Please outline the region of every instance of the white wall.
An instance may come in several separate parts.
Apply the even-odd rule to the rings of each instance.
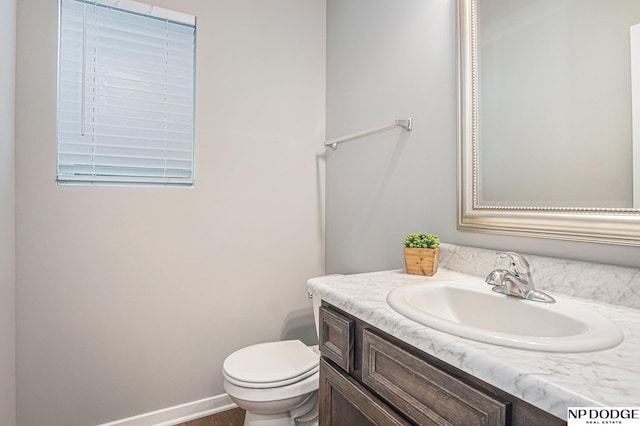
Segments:
[[[0,3],[0,75],[0,417],[2,425],[10,426],[15,424],[15,244],[14,149],[14,92],[15,70],[15,14],[16,4],[15,0],[7,0]]]
[[[244,345],[282,338],[313,335],[311,308],[303,287],[307,278],[324,273],[321,174],[315,154],[323,152],[325,113],[325,2],[288,0],[262,1],[156,0],[152,3],[198,16],[196,133],[196,188],[166,188],[58,187],[55,183],[55,139],[57,2],[48,0],[21,0],[18,5],[16,130],[17,276],[17,410],[19,426],[99,424],[223,393],[221,367],[225,356]]]
[[[406,0],[400,3],[384,0],[327,0],[327,137],[331,138],[389,122],[394,119],[410,115],[414,117],[414,130],[409,133],[390,132],[342,145],[327,156],[327,199],[326,272],[359,272],[403,267],[402,242],[408,232],[438,233],[442,241],[457,244],[628,266],[640,266],[640,248],[458,232],[456,228],[456,95],[455,20],[456,4],[455,0]]]

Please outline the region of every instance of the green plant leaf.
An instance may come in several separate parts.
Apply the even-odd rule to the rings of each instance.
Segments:
[[[404,241],[404,246],[412,248],[428,248],[433,249],[439,246],[440,242],[437,235],[420,233],[411,233],[407,235]]]

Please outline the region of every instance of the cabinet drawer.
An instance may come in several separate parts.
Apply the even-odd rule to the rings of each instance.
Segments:
[[[330,359],[346,372],[349,373],[353,370],[353,363],[354,357],[353,353],[354,343],[354,322],[340,314],[332,310],[320,306],[319,315],[319,344],[322,355]]]
[[[510,414],[510,405],[482,392],[475,388],[420,359],[367,330],[363,330],[362,379],[364,383],[413,421],[421,425],[483,425],[490,426],[505,425]]]
[[[411,425],[407,421],[350,377],[340,372],[321,358],[320,365],[320,381],[319,406],[321,410],[319,414],[320,426],[348,426],[407,425]]]

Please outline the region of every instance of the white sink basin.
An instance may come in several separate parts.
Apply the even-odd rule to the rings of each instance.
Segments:
[[[482,279],[470,279],[459,281],[439,281],[405,285],[392,290],[387,297],[388,304],[400,314],[421,324],[455,335],[487,343],[538,351],[563,352],[586,352],[610,348],[622,342],[623,334],[614,322],[574,302],[555,295],[556,303],[544,303],[525,300],[496,293]]]

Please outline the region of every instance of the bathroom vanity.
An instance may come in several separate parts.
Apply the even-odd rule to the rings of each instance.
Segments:
[[[363,274],[327,276],[308,280],[307,289],[323,298],[320,314],[320,345],[321,353],[320,414],[321,424],[390,424],[513,425],[564,424],[568,407],[607,406],[638,406],[640,402],[640,363],[636,357],[640,347],[640,310],[573,298],[573,301],[614,321],[624,333],[624,342],[610,349],[584,353],[542,352],[498,346],[460,337],[419,324],[397,313],[388,305],[386,298],[390,291],[400,286],[413,283],[436,282],[439,275],[462,274],[441,269],[433,278],[406,274],[401,271],[387,271]]]
[[[320,308],[321,344],[321,367],[320,402],[322,425],[410,424],[405,418],[418,425],[441,424],[464,425],[524,425],[529,424],[560,425],[565,421],[537,408],[429,355],[326,303]]]

